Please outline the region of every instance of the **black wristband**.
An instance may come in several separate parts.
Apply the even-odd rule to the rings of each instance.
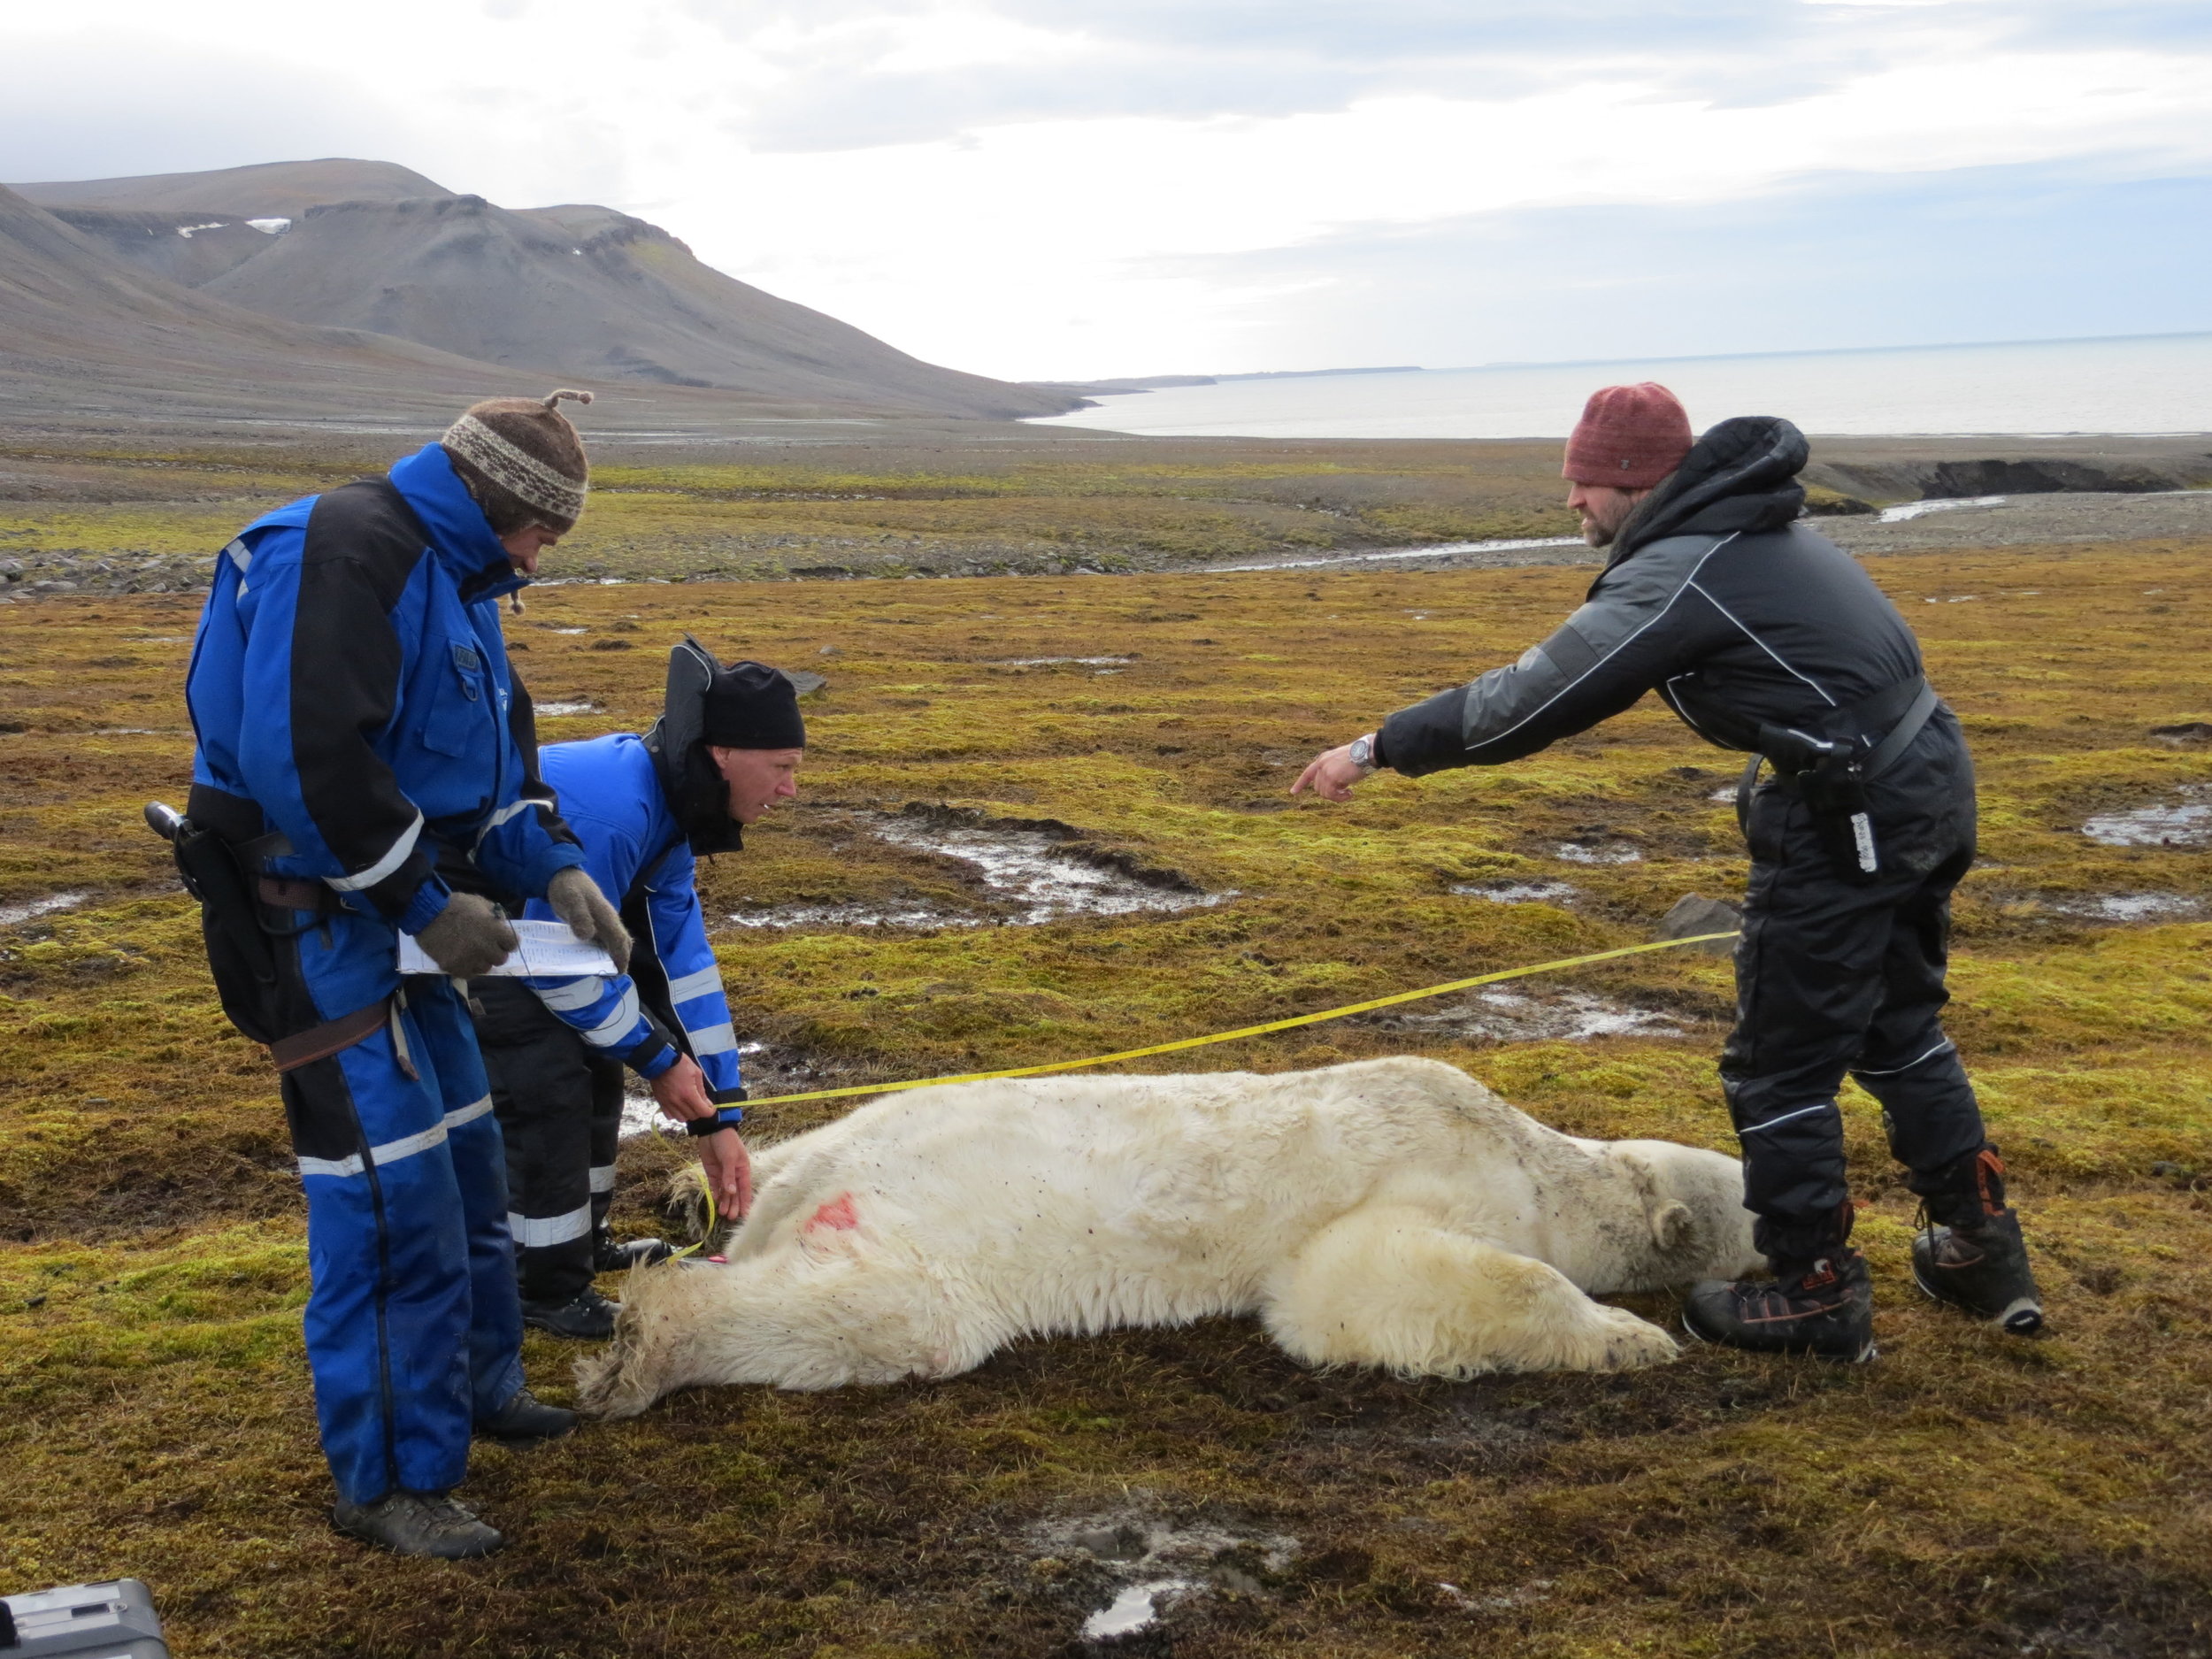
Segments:
[[[718,1112],[710,1117],[687,1121],[685,1125],[687,1133],[690,1137],[700,1138],[715,1133],[725,1128],[735,1129],[736,1125],[723,1122]]]

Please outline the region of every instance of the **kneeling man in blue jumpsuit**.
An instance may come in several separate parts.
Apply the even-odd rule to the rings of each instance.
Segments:
[[[449,978],[488,972],[515,948],[515,933],[486,899],[449,890],[434,870],[440,845],[462,846],[512,891],[547,897],[565,922],[621,960],[627,937],[557,818],[521,795],[526,769],[509,726],[515,702],[496,608],[582,510],[587,469],[580,438],[554,407],[557,397],[478,403],[442,437],[375,479],[298,501],[248,526],[219,558],[194,647],[187,692],[198,742],[185,831],[227,845],[242,902],[222,914],[203,891],[211,964],[232,1018],[273,1048],[307,1202],[311,1291],[303,1320],[323,1444],[338,1487],[337,1526],[406,1554],[464,1558],[497,1548],[502,1537],[449,1495],[465,1476],[472,1434],[541,1440],[574,1427],[574,1415],[535,1402],[525,1387],[500,1135],[470,1022]],[[401,974],[397,957],[403,932],[445,972]]]
[[[544,782],[583,848],[587,870],[603,891],[617,895],[634,947],[626,974],[488,979],[474,985],[476,1025],[507,1146],[511,1211],[526,1323],[587,1340],[611,1335],[618,1309],[593,1286],[594,1273],[655,1259],[657,1241],[617,1248],[607,1229],[626,1067],[646,1080],[661,1109],[695,1136],[720,1213],[738,1217],[749,1207],[749,1161],[737,1129],[744,1097],[736,1037],[695,885],[697,856],[739,849],[742,826],[795,794],[806,738],[792,680],[754,661],[724,666],[688,636],[672,652],[664,717],[648,732],[550,746],[540,755]],[[531,902],[532,916],[551,913],[541,901]]]

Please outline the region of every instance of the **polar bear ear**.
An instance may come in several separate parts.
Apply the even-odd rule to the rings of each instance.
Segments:
[[[1695,1217],[1689,1207],[1680,1202],[1671,1202],[1654,1207],[1647,1212],[1654,1238],[1661,1250],[1671,1253],[1680,1251],[1692,1242],[1695,1231]]]

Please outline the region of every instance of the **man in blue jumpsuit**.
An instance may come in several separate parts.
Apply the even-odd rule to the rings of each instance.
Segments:
[[[586,868],[603,892],[620,895],[622,918],[635,944],[626,974],[483,980],[476,986],[478,1032],[508,1148],[511,1212],[526,1321],[564,1335],[593,1340],[611,1334],[617,1309],[592,1286],[593,1272],[631,1263],[605,1234],[626,1066],[647,1081],[663,1110],[691,1131],[722,1214],[741,1216],[749,1202],[749,1166],[737,1130],[744,1093],[732,1018],[695,889],[696,855],[737,849],[743,826],[795,793],[806,739],[793,683],[778,671],[750,661],[723,666],[689,638],[672,652],[666,711],[651,731],[549,747],[541,754],[543,780],[585,850]]]
[[[250,525],[220,557],[194,646],[187,694],[198,741],[188,823],[229,845],[263,949],[256,975],[219,948],[220,918],[208,914],[211,956],[227,1009],[273,1049],[305,1190],[312,1289],[303,1321],[323,1443],[340,1494],[334,1518],[340,1528],[405,1553],[460,1558],[496,1548],[501,1536],[447,1495],[465,1477],[472,1432],[526,1441],[567,1432],[574,1415],[538,1403],[524,1387],[500,1137],[468,1017],[446,976],[399,973],[398,935],[409,933],[447,974],[485,973],[514,948],[514,931],[485,899],[451,892],[434,871],[439,844],[461,844],[516,892],[551,895],[565,920],[618,955],[628,948],[616,914],[582,872],[583,851],[520,791],[526,772],[508,725],[514,695],[495,609],[582,507],[581,443],[549,399],[480,403],[444,436],[374,479],[296,502]]]

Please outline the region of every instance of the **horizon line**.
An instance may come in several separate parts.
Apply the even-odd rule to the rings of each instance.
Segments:
[[[1432,368],[1422,365],[1375,369],[1345,369],[1213,372],[1204,377],[1216,383],[1270,376],[1325,376],[1386,372],[1439,373],[1477,373],[1501,370],[1601,366],[1614,364],[1663,364],[1733,361],[1778,357],[1857,355],[1918,350],[1968,350],[2022,346],[2104,343],[2212,337],[2212,327],[2134,334],[2021,338],[1985,341],[1959,341],[1866,346],[1790,349],[1642,357],[1620,355],[1571,359],[1504,359]],[[1159,379],[1164,376],[1061,377],[1051,381],[1025,380],[1022,384],[1102,384],[1114,380]]]

